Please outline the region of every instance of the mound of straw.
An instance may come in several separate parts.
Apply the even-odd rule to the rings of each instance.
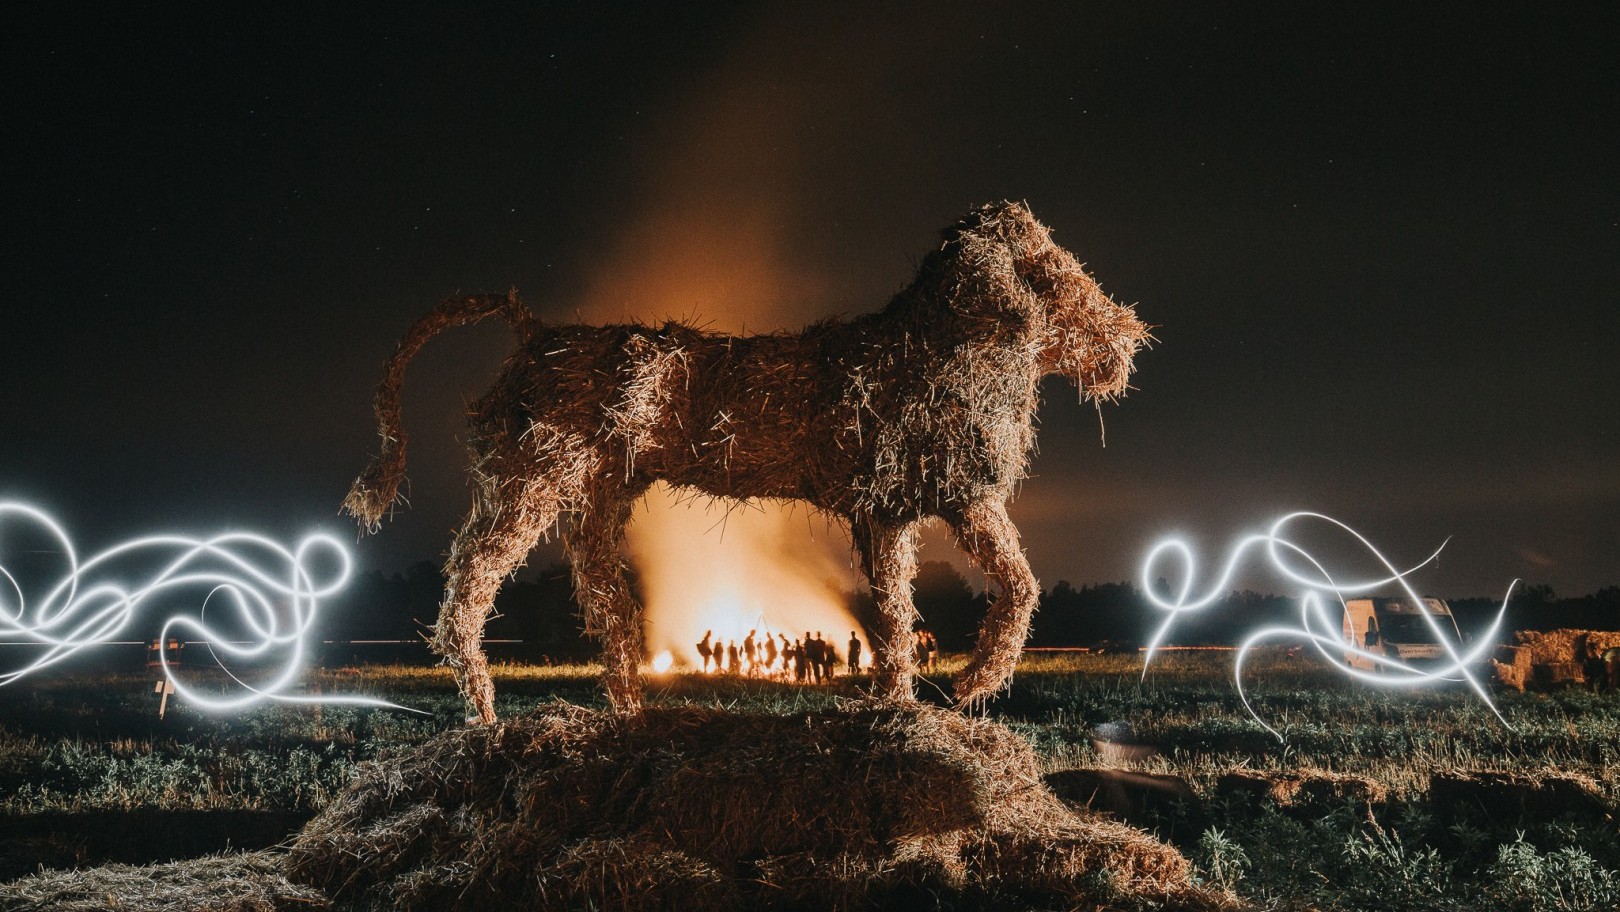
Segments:
[[[635,717],[553,703],[522,719],[450,733],[371,766],[296,839],[287,862],[290,876],[346,904],[438,912],[505,907],[548,909],[839,909],[943,904],[957,906],[1218,909],[1229,899],[1191,884],[1188,863],[1175,850],[1124,824],[1074,813],[1043,786],[1034,754],[1020,738],[994,723],[935,708],[871,704],[811,714],[747,714],[707,708],[650,708]]]
[[[0,910],[51,910],[55,912],[100,912],[111,909],[127,912],[321,912],[333,908],[321,891],[289,882],[281,873],[281,858],[273,851],[242,854],[226,854],[151,866],[111,865],[88,869],[49,871],[0,885]]]
[[[449,553],[445,598],[433,639],[482,722],[494,722],[493,691],[480,639],[498,589],[541,539],[561,527],[588,633],[602,641],[605,689],[615,709],[631,713],[641,703],[642,619],[619,553],[635,501],[656,481],[719,498],[800,501],[847,522],[882,619],[873,634],[878,694],[889,699],[910,699],[914,669],[910,638],[918,617],[912,599],[919,522],[940,519],[1001,591],[983,622],[972,657],[955,684],[959,703],[978,703],[1009,684],[1040,591],[1004,507],[1028,468],[1041,377],[1062,374],[1098,404],[1123,395],[1147,329],[1131,308],[1114,303],[1022,203],[978,207],[948,229],[911,283],[878,312],[817,323],[800,332],[733,337],[682,324],[589,326],[543,324],[512,294],[449,299],[411,326],[388,363],[375,401],[382,451],[353,485],[344,507],[373,531],[397,501],[404,480],[406,439],[399,417],[406,364],[428,340],[448,328],[499,316],[520,341],[492,389],[469,409],[474,504]]]

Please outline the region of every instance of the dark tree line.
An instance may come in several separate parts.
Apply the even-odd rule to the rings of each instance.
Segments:
[[[1165,618],[1164,612],[1152,606],[1138,586],[1126,581],[1075,586],[1065,579],[1042,591],[1029,645],[1039,647],[1071,646],[1133,648],[1147,642]],[[974,593],[960,573],[948,562],[932,561],[920,565],[914,596],[925,626],[935,633],[945,651],[962,651],[970,648],[987,601],[986,592]],[[1297,601],[1245,591],[1235,592],[1211,608],[1178,620],[1171,641],[1178,644],[1232,644],[1256,626],[1283,621],[1297,612]]]
[[[1606,586],[1589,595],[1561,598],[1547,584],[1534,584],[1514,588],[1503,627],[1507,630],[1551,630],[1561,628],[1620,630],[1620,586]],[[1463,598],[1448,600],[1460,623],[1482,629],[1502,606],[1500,596]]]
[[[1146,643],[1166,617],[1148,601],[1141,589],[1129,582],[1104,583],[1077,587],[1061,579],[1042,593],[1029,646],[1138,646]],[[1177,619],[1168,642],[1179,645],[1236,645],[1254,630],[1267,626],[1299,626],[1300,606],[1297,598],[1238,590],[1204,609]],[[1548,630],[1564,627],[1620,631],[1620,586],[1608,586],[1588,595],[1560,599],[1547,584],[1523,586],[1514,590],[1499,639],[1510,642],[1514,630]],[[936,634],[944,651],[960,651],[970,648],[987,599],[985,593],[974,593],[964,578],[948,562],[932,561],[920,565],[914,596],[925,626]],[[1485,630],[1501,605],[1501,597],[1448,599],[1461,629],[1471,633]],[[1161,579],[1157,584],[1163,591],[1169,586]]]
[[[327,661],[435,661],[422,639],[436,617],[445,584],[439,566],[423,560],[402,574],[362,573],[339,600],[325,605],[321,622],[322,640],[406,640],[400,647],[333,647],[327,650]],[[1062,579],[1042,593],[1029,645],[1132,648],[1146,643],[1165,618],[1136,585],[1126,581],[1079,586]],[[594,645],[582,635],[568,567],[561,563],[543,569],[534,578],[509,581],[501,590],[487,635],[491,640],[522,640],[522,644],[490,646],[494,657],[535,662],[581,661],[594,655]],[[975,592],[966,579],[947,561],[922,562],[915,584],[915,599],[926,628],[935,634],[943,651],[960,652],[970,649],[987,604],[986,592]],[[1245,590],[1233,592],[1216,604],[1177,620],[1170,641],[1178,645],[1234,645],[1255,628],[1275,624],[1296,625],[1299,611],[1297,599]],[[1620,629],[1620,586],[1609,586],[1589,595],[1561,599],[1547,585],[1529,585],[1514,591],[1501,639],[1510,640],[1512,630],[1557,628]],[[1500,597],[1448,599],[1464,631],[1482,631],[1500,605]],[[852,612],[868,630],[875,628],[876,614],[868,594],[860,590],[849,596]]]
[[[1163,616],[1147,604],[1140,591],[1127,582],[1083,586],[1077,589],[1067,581],[1062,581],[1042,592],[1029,646],[1134,646],[1151,636],[1152,624]],[[934,633],[943,652],[962,652],[971,648],[989,600],[987,592],[975,592],[953,565],[943,561],[928,561],[921,563],[914,585],[914,597],[924,628]],[[876,617],[869,594],[859,590],[850,596],[854,613],[863,625],[872,630]]]
[[[325,650],[325,659],[336,662],[435,661],[424,640],[436,618],[446,583],[439,565],[424,561],[412,565],[404,574],[362,573],[350,584],[343,597],[324,606],[320,628],[322,640],[406,640],[398,646],[346,646],[339,642]],[[490,644],[491,657],[541,663],[585,660],[595,654],[592,644],[583,636],[568,567],[559,563],[541,570],[535,578],[508,581],[501,590],[485,635],[490,640],[521,640],[519,644]]]

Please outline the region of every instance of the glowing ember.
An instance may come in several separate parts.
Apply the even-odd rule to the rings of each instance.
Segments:
[[[674,658],[670,651],[665,650],[658,653],[654,658],[652,662],[652,667],[654,671],[661,674],[669,671],[673,664]]]

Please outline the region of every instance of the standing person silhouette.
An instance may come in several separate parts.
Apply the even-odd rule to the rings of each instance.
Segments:
[[[859,673],[860,659],[863,647],[861,642],[858,638],[855,631],[851,631],[847,650],[848,662],[847,666],[849,674],[853,675]]]
[[[776,660],[778,655],[778,649],[776,645],[776,640],[767,633],[763,642],[763,650],[764,658],[763,663],[766,674],[774,677]]]
[[[1375,618],[1369,616],[1366,630],[1363,638],[1365,651],[1376,656],[1384,653],[1384,650],[1380,648],[1381,634]],[[1375,658],[1372,662],[1372,669],[1375,674],[1382,674],[1384,664]]]
[[[756,631],[750,630],[744,641],[742,649],[743,655],[746,660],[746,666],[745,670],[749,676],[754,676],[757,672],[757,650],[755,638]]]
[[[801,641],[796,640],[790,650],[792,654],[795,677],[796,682],[800,684],[805,683],[807,675],[808,661],[806,653],[807,645]]]
[[[709,670],[709,664],[714,655],[715,647],[711,644],[712,630],[705,632],[704,636],[696,645],[697,651],[702,659],[703,670],[706,674]]]

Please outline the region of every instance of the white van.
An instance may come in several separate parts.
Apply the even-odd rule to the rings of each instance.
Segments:
[[[1347,599],[1343,629],[1345,642],[1367,652],[1397,660],[1403,663],[1419,665],[1449,659],[1425,615],[1430,615],[1454,648],[1461,650],[1462,638],[1450,608],[1443,599],[1424,598],[1416,602],[1409,599],[1389,598]],[[1361,656],[1346,650],[1346,662],[1355,668],[1373,671],[1378,664],[1373,658]]]

